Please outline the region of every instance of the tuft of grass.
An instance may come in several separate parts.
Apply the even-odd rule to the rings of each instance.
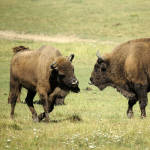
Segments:
[[[16,124],[18,123],[13,123],[9,124],[4,121],[5,122],[1,122],[0,127],[1,130],[5,129],[16,130],[22,130],[20,126],[21,125]]]
[[[22,130],[22,128],[18,125],[15,123],[12,124],[7,127],[14,129],[12,130]]]
[[[74,114],[68,118],[72,123],[73,121],[73,123],[82,121],[82,117],[81,119],[80,115],[76,114]]]

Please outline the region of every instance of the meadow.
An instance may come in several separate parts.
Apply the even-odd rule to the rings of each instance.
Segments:
[[[0,30],[7,31],[14,31],[18,33],[24,33],[54,36],[72,36],[84,39],[93,39],[94,43],[89,41],[58,43],[60,42],[49,42],[29,40],[11,40],[0,37],[0,149],[21,150],[87,150],[91,149],[100,150],[150,150],[150,113],[149,104],[147,107],[147,118],[143,119],[140,118],[140,112],[138,102],[134,108],[134,119],[128,119],[126,114],[128,100],[114,89],[109,87],[102,91],[100,91],[95,87],[88,84],[92,69],[97,58],[95,53],[99,48],[101,55],[112,50],[115,46],[124,41],[141,37],[149,37],[150,33],[148,32],[150,23],[149,19],[149,8],[150,2],[147,0],[142,1],[138,0],[126,1],[117,0],[113,1],[109,0],[106,2],[103,0],[63,0],[59,1],[37,0],[29,0],[25,1],[21,0],[0,0]],[[26,104],[17,103],[15,111],[15,119],[11,120],[9,115],[10,111],[10,107],[7,103],[9,88],[9,73],[10,61],[13,54],[12,47],[23,45],[29,47],[34,50],[44,45],[51,45],[59,49],[64,56],[67,56],[74,52],[75,58],[73,61],[76,77],[78,78],[81,91],[79,94],[71,93],[65,98],[65,105],[61,106],[56,106],[50,115],[50,122],[46,123],[42,122],[33,124],[30,112]],[[35,107],[38,113],[44,112],[42,106],[35,104]],[[26,90],[24,89],[21,96],[22,102],[26,95]],[[33,100],[39,100],[38,96]],[[87,91],[87,87],[92,89]]]

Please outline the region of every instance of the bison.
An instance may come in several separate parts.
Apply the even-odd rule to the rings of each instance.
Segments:
[[[27,48],[23,46],[19,46],[14,48],[13,47],[14,55],[11,61],[10,70],[10,90],[9,94],[8,101],[11,105],[11,111],[10,115],[12,119],[14,116],[14,111],[17,99],[20,95],[21,89],[22,87],[26,89],[27,89],[27,95],[25,99],[26,102],[32,114],[33,121],[38,122],[45,118],[45,121],[49,122],[49,113],[53,110],[56,98],[63,98],[71,91],[77,93],[80,91],[79,87],[79,83],[74,73],[74,68],[72,64],[72,60],[74,59],[74,54],[72,54],[68,57],[63,57],[59,50],[56,49],[50,46],[42,46],[40,49],[32,51]],[[33,105],[33,99],[36,94],[37,93],[38,93],[43,105],[44,111],[44,112],[39,115],[37,115],[37,113]]]
[[[148,99],[147,94],[150,90],[150,38],[146,38],[144,39],[138,39],[129,41],[122,44],[118,46],[110,53],[106,54],[102,57],[100,56],[99,52],[97,52],[97,56],[98,58],[90,77],[91,84],[95,85],[97,87],[101,90],[102,90],[108,86],[111,86],[117,89],[117,91],[121,92],[121,94],[128,98],[128,105],[127,114],[128,118],[134,117],[133,116],[133,107],[136,102],[139,101],[139,104],[141,112],[141,118],[146,117],[146,113],[145,108],[148,102]]]

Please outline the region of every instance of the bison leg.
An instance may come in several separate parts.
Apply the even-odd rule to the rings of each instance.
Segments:
[[[144,86],[137,84],[136,86],[135,84],[135,89],[139,102],[141,113],[141,118],[142,118],[146,117],[146,113],[145,108],[147,105],[148,100],[147,95],[147,88],[148,87]]]
[[[64,98],[62,97],[57,97],[55,101],[55,105],[64,105],[65,103],[64,102]]]
[[[46,116],[45,112],[44,112],[38,115],[38,117],[39,121],[43,120]],[[48,112],[50,113],[50,111],[51,113],[54,108],[54,104],[56,103],[54,103],[50,105],[49,108]]]
[[[58,87],[56,89],[55,87],[55,91],[54,89],[53,93],[50,94],[48,98],[48,111],[49,113],[53,111],[56,99],[60,97],[61,94],[61,98],[63,94],[64,97],[64,99],[67,94],[67,93],[68,92],[62,91],[63,90]],[[39,120],[42,120],[45,116],[46,118],[46,114],[44,113],[42,113],[38,116]]]
[[[46,120],[44,121],[49,122],[49,118],[48,107],[48,94],[45,92],[39,92],[41,101],[42,101],[43,106],[44,110],[44,114],[45,113],[43,117],[42,115],[43,118],[42,119],[38,116],[40,122],[44,117],[45,119]]]
[[[11,105],[11,111],[10,116],[12,120],[14,117],[14,112],[16,104],[17,98],[17,93],[10,92],[9,97]]]
[[[11,103],[11,111],[10,116],[13,120],[14,116],[14,112],[16,104],[17,99],[20,93],[21,85],[18,84],[18,82],[15,82],[11,80],[10,85],[10,90],[8,99],[8,103]]]
[[[48,106],[48,113],[52,112],[54,108],[56,97],[56,95],[55,94],[51,94],[49,97]],[[46,117],[46,115],[44,111],[43,114],[42,112],[39,116],[38,114],[39,121],[40,121]]]
[[[139,103],[141,111],[141,118],[142,118],[146,117],[146,113],[145,108],[146,107],[148,102],[147,95],[147,93],[144,97],[139,99]]]
[[[53,111],[55,103],[57,96],[55,95],[51,95],[49,98],[49,113]]]
[[[20,98],[20,94],[19,93],[17,100],[18,104],[19,103],[21,102]]]
[[[129,99],[128,103],[128,107],[127,114],[128,118],[132,118],[133,116],[133,106],[136,104],[137,100],[136,98],[133,98]]]
[[[22,87],[20,87],[18,96],[17,101],[19,104],[21,102],[20,95],[21,95],[21,91]]]
[[[38,119],[36,110],[34,108],[33,103],[33,99],[36,94],[36,92],[35,91],[31,91],[29,89],[25,100],[32,114],[32,117],[34,122],[38,122],[39,120]]]

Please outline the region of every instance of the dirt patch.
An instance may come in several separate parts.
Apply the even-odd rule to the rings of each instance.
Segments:
[[[68,36],[70,37],[62,36],[55,36],[53,37],[44,35],[40,35],[26,34],[23,33],[21,34],[11,31],[0,31],[0,38],[14,40],[30,40],[37,41],[52,42],[64,43],[75,42],[96,42],[95,40],[89,39],[81,39],[74,36]]]
[[[22,34],[18,33],[17,33],[13,31],[0,31],[0,38],[2,39],[17,40],[28,40],[37,41],[50,42],[63,43],[78,42],[89,42],[91,43],[98,42],[102,44],[107,44],[112,45],[117,44],[116,42],[112,41],[100,41],[97,39],[98,40],[88,39],[82,39],[75,36],[51,36],[30,34],[20,33]]]

